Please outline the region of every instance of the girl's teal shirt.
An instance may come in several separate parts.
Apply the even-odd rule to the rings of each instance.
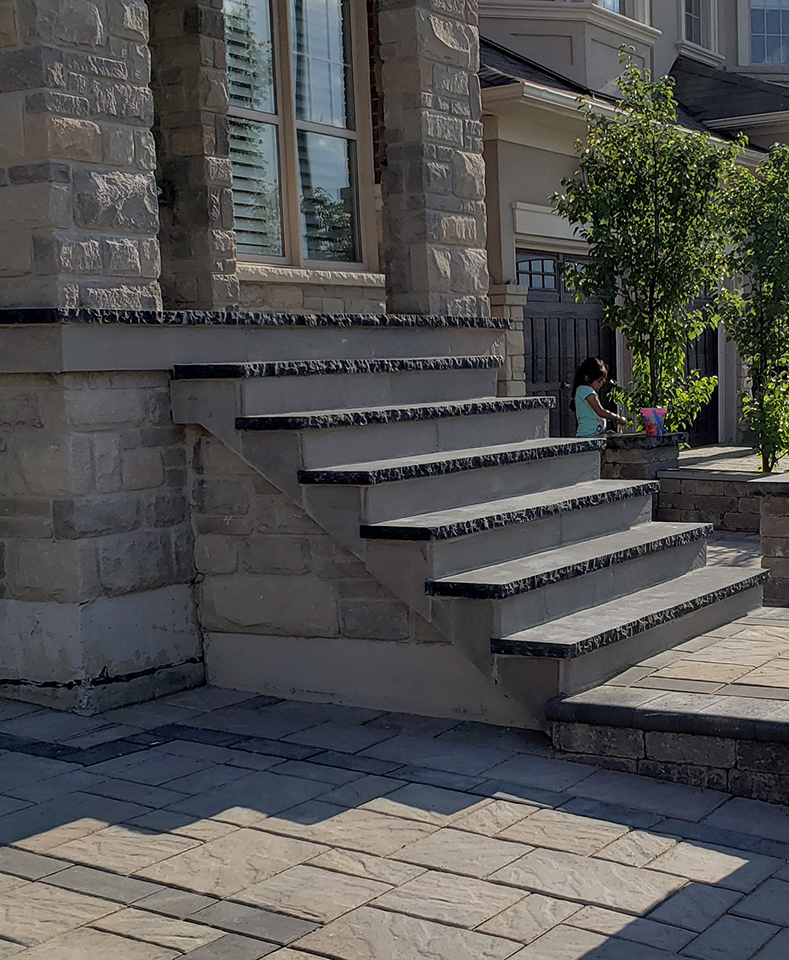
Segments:
[[[578,425],[576,437],[594,437],[602,433],[605,427],[605,421],[599,418],[587,401],[590,396],[596,396],[596,392],[590,386],[580,386],[577,390],[575,396],[575,409]]]

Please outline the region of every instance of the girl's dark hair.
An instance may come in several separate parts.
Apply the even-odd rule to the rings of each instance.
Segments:
[[[604,361],[598,358],[590,358],[583,361],[578,368],[575,375],[570,403],[570,409],[575,411],[575,398],[577,390],[580,386],[587,385],[602,377],[607,379],[608,375],[608,368]]]

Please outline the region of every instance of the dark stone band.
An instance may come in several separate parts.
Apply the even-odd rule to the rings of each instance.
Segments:
[[[267,377],[366,374],[433,371],[448,371],[466,369],[494,369],[502,366],[503,358],[497,355],[482,355],[478,356],[459,356],[412,358],[331,359],[325,360],[292,360],[238,363],[178,364],[173,369],[173,380],[212,379],[247,379]]]

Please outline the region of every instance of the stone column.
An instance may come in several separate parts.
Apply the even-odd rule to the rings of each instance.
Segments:
[[[760,498],[760,536],[762,557],[761,567],[770,571],[770,581],[764,585],[764,604],[772,606],[789,606],[789,477],[785,473],[750,481],[749,485]]]
[[[4,0],[0,5],[0,270],[0,307],[77,307],[151,309],[160,307],[158,222],[152,134],[153,104],[149,85],[148,12],[142,0]]]
[[[499,372],[498,396],[507,397],[525,396],[526,392],[524,331],[524,308],[527,302],[527,288],[516,284],[497,284],[490,287],[491,316],[510,320],[511,328],[506,331],[504,364]]]
[[[377,38],[384,233],[383,251],[389,311],[398,313],[489,316],[484,171],[482,149],[481,98],[477,75],[479,55],[476,0],[377,0]]]
[[[170,308],[221,308],[237,306],[239,298],[232,201],[227,112],[228,105],[223,7],[221,0],[148,0],[152,23],[153,89],[156,103],[155,132],[158,162],[157,176],[160,192],[162,271],[161,281],[165,305]]]

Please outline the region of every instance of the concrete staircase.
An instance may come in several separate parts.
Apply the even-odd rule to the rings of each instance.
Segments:
[[[487,678],[521,706],[525,724],[545,727],[544,703],[560,694],[572,694],[604,681],[635,662],[745,614],[761,604],[761,572],[705,567],[707,524],[651,522],[655,483],[600,480],[601,439],[548,438],[549,398],[495,398],[505,330],[503,321],[448,321],[387,317],[359,319],[358,324],[310,326],[310,318],[289,318],[290,327],[277,327],[274,360],[177,365],[172,374],[173,411],[177,423],[202,425],[300,506],[319,526],[360,559],[377,580],[433,625]]]

